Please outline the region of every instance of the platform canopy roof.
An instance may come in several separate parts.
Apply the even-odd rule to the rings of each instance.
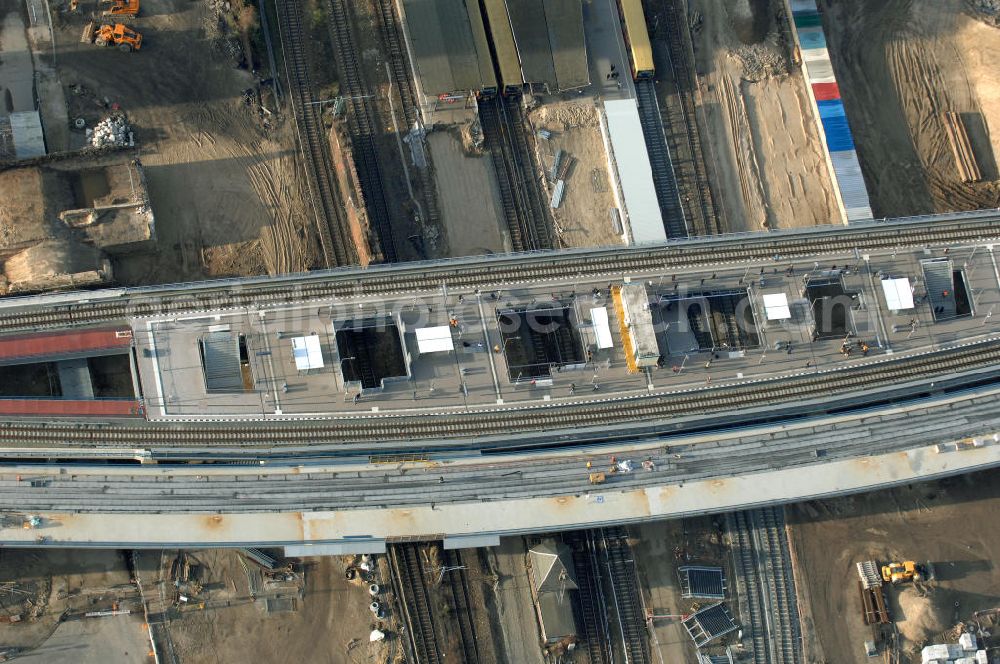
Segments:
[[[912,289],[908,278],[903,277],[901,278],[885,278],[881,280],[883,291],[888,309],[892,311],[906,310],[914,308]]]
[[[591,319],[596,340],[597,347],[601,349],[612,348],[613,342],[609,321],[608,313],[606,307],[595,307],[590,310]]]
[[[762,295],[763,299],[765,311],[766,319],[770,321],[775,320],[786,320],[791,318],[791,314],[787,299],[786,293],[771,293]]]
[[[304,371],[322,368],[324,365],[319,336],[315,335],[296,337],[292,338],[293,357],[298,371]]]
[[[454,344],[449,325],[416,329],[416,335],[418,346],[418,350],[421,354],[425,353],[444,352],[454,350]]]

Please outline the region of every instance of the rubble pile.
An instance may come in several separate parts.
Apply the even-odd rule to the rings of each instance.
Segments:
[[[93,129],[88,132],[91,146],[98,148],[110,146],[123,147],[132,143],[132,134],[131,129],[124,115],[119,113],[109,116],[97,124]]]
[[[967,0],[967,5],[971,10],[974,15],[988,24],[998,27],[1000,27],[1000,0]]]
[[[742,63],[742,78],[747,81],[754,82],[760,81],[770,77],[779,76],[787,72],[787,65],[785,59],[775,46],[763,42],[749,45],[742,45],[733,51],[733,55]]]

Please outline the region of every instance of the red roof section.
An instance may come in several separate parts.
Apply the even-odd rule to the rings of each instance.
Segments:
[[[817,101],[824,101],[841,99],[838,83],[813,83],[812,88]]]
[[[110,399],[102,400],[35,399],[34,399],[0,399],[0,415],[55,416],[80,416],[141,417],[145,415],[139,401]]]
[[[116,328],[89,329],[60,332],[48,332],[35,334],[0,337],[0,359],[29,358],[41,358],[76,353],[130,347],[132,340],[132,332],[128,327]]]

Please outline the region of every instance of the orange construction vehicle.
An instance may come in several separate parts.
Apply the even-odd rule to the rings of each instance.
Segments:
[[[142,35],[122,24],[116,24],[112,25],[106,24],[96,28],[92,21],[84,29],[81,41],[85,43],[93,43],[99,46],[115,45],[120,51],[129,52],[140,49],[142,44]]]
[[[138,15],[140,6],[139,0],[101,0],[103,4],[109,4],[109,8],[103,11],[102,16],[128,16],[133,17]]]

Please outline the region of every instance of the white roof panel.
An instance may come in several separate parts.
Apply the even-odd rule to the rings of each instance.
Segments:
[[[419,353],[429,353],[450,351],[454,349],[454,344],[449,325],[416,329],[416,335]]]
[[[317,335],[308,335],[310,336],[296,337],[292,338],[293,357],[298,371],[304,371],[322,368],[324,364],[319,336]]]
[[[636,244],[667,241],[667,237],[656,196],[651,169],[636,103],[633,99],[607,100],[604,105],[607,119],[609,136],[627,213],[632,242]]]
[[[591,308],[590,312],[593,329],[595,334],[597,347],[600,349],[612,348],[613,342],[609,322],[607,309],[603,307]]]
[[[791,318],[790,307],[789,309],[786,293],[777,293],[763,294],[763,298],[765,313],[767,320],[786,320]]]
[[[914,308],[912,289],[908,278],[886,278],[882,280],[882,286],[885,297],[887,308],[892,311],[906,310]]]

